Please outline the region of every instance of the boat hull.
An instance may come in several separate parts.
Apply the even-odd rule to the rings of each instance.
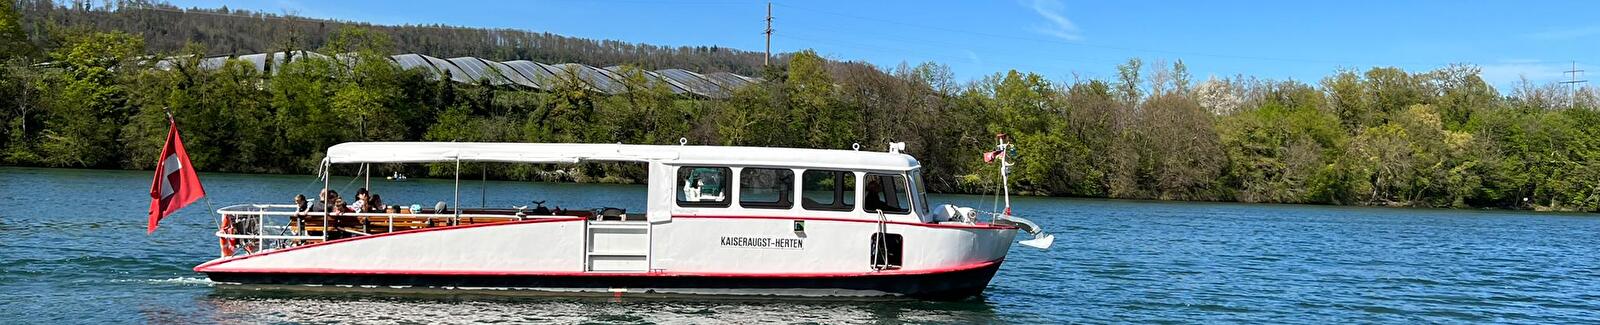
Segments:
[[[980,295],[1001,265],[1001,260],[961,268],[929,272],[905,272],[889,271],[852,275],[758,275],[706,274],[445,274],[382,272],[329,272],[325,273],[307,272],[216,272],[207,274],[212,281],[221,283],[257,285],[327,285],[402,288],[478,289],[489,290],[526,290],[542,292],[623,295],[717,295],[795,297],[903,297],[934,300],[954,300]]]
[[[857,220],[786,217],[701,217],[679,217],[668,223],[612,224],[575,219],[546,219],[423,229],[345,239],[213,260],[194,268],[216,282],[267,285],[325,285],[418,288],[499,288],[578,293],[751,295],[864,297],[897,296],[925,299],[957,299],[980,294],[1000,267],[1017,229],[1003,226],[865,222]],[[872,267],[873,235],[882,231],[904,236],[904,256],[900,266]],[[631,250],[638,253],[632,260],[608,258]],[[796,230],[797,220],[805,221],[804,230]]]

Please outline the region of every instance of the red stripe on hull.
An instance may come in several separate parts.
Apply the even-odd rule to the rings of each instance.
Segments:
[[[751,219],[774,220],[795,220],[870,223],[877,224],[878,220],[837,218],[817,217],[795,217],[773,216],[711,216],[689,215],[674,215],[673,218],[696,219]],[[934,228],[975,229],[991,229],[996,230],[1019,229],[1013,226],[993,224],[955,224],[933,223],[920,223],[893,221],[886,221],[887,224],[903,225]]]

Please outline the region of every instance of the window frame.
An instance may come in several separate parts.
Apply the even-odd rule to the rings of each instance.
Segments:
[[[743,167],[738,169],[737,196],[736,200],[741,208],[788,210],[794,208],[794,196],[799,193],[795,190],[796,182],[794,178],[794,170],[789,168],[757,167]],[[745,191],[745,172],[752,170],[767,170],[783,172],[787,172],[789,177],[790,182],[776,182],[780,184],[786,183],[788,187],[789,196],[786,201],[780,194],[780,202],[748,202],[744,201]]]
[[[854,171],[829,169],[803,169],[800,176],[797,180],[802,184],[797,192],[802,210],[814,211],[849,212],[857,211],[859,200],[855,197],[861,193],[857,188],[861,185],[859,178]],[[833,199],[830,205],[807,205],[805,194],[805,173],[821,172],[831,174],[834,180]],[[846,188],[844,180],[846,174],[856,179],[854,185]],[[852,202],[845,204],[847,189]]]
[[[914,200],[910,192],[910,179],[904,174],[900,174],[876,172],[865,172],[860,183],[862,190],[858,192],[861,197],[857,202],[862,202],[862,211],[870,213],[876,213],[876,211],[867,211],[864,203],[867,193],[865,189],[866,184],[870,184],[870,178],[882,176],[893,178],[898,176],[902,181],[898,191],[905,194],[904,208],[900,210],[884,210],[882,214],[889,215],[910,215],[915,210],[916,206],[910,201]],[[897,202],[900,197],[896,197]],[[884,203],[888,203],[886,199]]]
[[[928,201],[926,193],[926,185],[922,173],[918,170],[911,170],[909,180],[913,198],[913,211],[919,211],[921,215],[931,215],[931,205]]]
[[[732,168],[727,166],[697,165],[679,165],[674,173],[674,183],[674,201],[676,206],[686,208],[727,208],[732,206],[736,185],[732,176],[735,175]],[[683,174],[685,170],[694,170],[692,169],[704,168],[719,169],[725,172],[724,183],[724,197],[718,201],[685,201],[680,199],[686,178]]]

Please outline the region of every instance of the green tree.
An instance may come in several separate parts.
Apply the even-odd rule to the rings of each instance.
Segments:
[[[17,3],[12,1],[0,1],[0,58],[8,58],[31,57],[38,54],[38,49],[32,44],[22,26],[22,16],[16,7]]]
[[[790,144],[795,146],[836,149],[848,148],[851,143],[860,139],[857,128],[861,116],[836,104],[835,84],[825,66],[825,61],[813,51],[805,50],[793,55],[789,61],[787,79],[784,83],[790,123],[788,129],[804,135],[802,142]]]
[[[49,107],[39,148],[44,163],[52,166],[105,167],[120,160],[116,142],[119,129],[111,126],[124,125],[130,112],[125,104],[127,93],[124,85],[127,74],[137,69],[134,59],[143,52],[141,40],[133,35],[121,33],[105,33],[71,32],[62,47],[51,52],[50,58],[58,64],[59,70],[49,73],[44,81],[46,90],[44,99]]]
[[[1308,105],[1288,106],[1275,102],[1269,102],[1265,106],[1225,117],[1217,124],[1230,164],[1229,170],[1237,191],[1236,200],[1247,202],[1272,202],[1295,203],[1327,202],[1326,191],[1331,184],[1315,184],[1319,174],[1334,162],[1329,160],[1342,142],[1343,133],[1336,117]]]

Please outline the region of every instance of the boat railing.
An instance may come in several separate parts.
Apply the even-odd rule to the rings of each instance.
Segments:
[[[432,219],[456,224],[461,220],[470,220],[477,223],[556,218],[575,218],[571,216],[540,216],[518,213],[514,215],[471,213],[360,213],[356,212],[328,213],[317,211],[300,211],[297,206],[286,204],[239,204],[216,209],[219,216],[219,227],[215,234],[220,240],[221,252],[223,256],[250,254],[329,240],[331,234],[343,231],[355,235],[368,235],[375,231],[394,232],[398,221],[422,219],[431,221],[422,227],[430,227]],[[368,221],[383,221],[384,227],[373,231],[339,228],[333,225],[333,219],[344,219],[358,218]],[[418,228],[409,225],[400,230]]]
[[[1028,240],[1024,240],[1020,242],[1025,245],[1042,249],[1046,249],[1052,245],[1054,236],[1044,232],[1041,226],[1030,220],[1010,214],[987,211],[974,210],[975,216],[972,217],[974,222],[978,222],[982,219],[975,215],[985,215],[989,216],[989,224],[995,224],[1013,226],[1034,236],[1034,239]]]

